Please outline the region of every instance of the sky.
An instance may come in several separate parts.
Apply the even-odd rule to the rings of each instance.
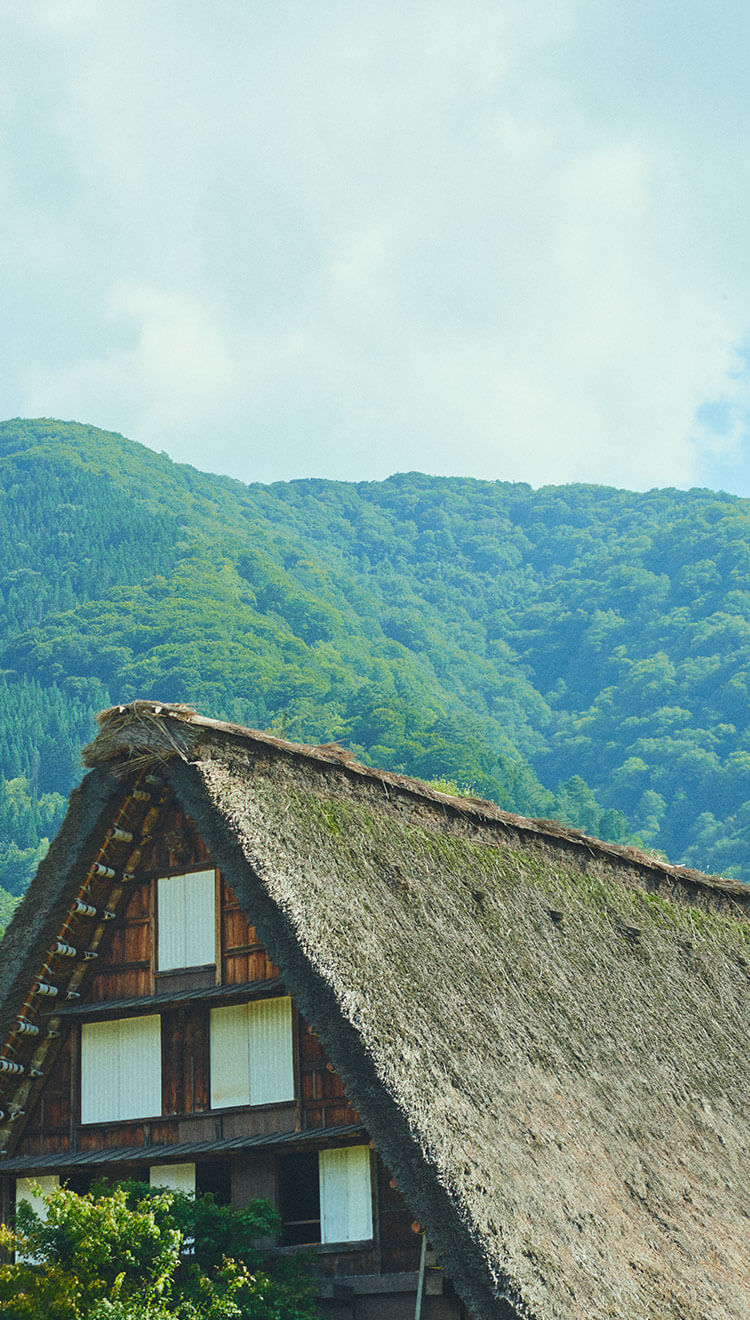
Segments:
[[[407,469],[542,484],[585,480],[634,488],[708,486],[750,496],[750,262],[746,258],[750,189],[750,9],[745,0],[351,0],[126,0],[1,0],[0,13],[0,415],[72,418],[116,431],[197,467],[255,482],[314,476],[364,481]]]

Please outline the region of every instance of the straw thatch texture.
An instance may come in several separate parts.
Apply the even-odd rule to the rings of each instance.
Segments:
[[[196,768],[221,823],[204,820],[254,910],[264,910],[266,931],[377,1141],[478,1315],[499,1315],[491,1283],[515,1300],[518,1312],[546,1320],[657,1317],[661,1320],[715,1320],[749,1315],[750,1275],[747,1247],[750,1158],[747,1104],[750,1070],[747,1053],[749,926],[744,898],[699,907],[678,890],[647,888],[635,869],[615,868],[594,850],[587,856],[539,840],[530,844],[404,796],[386,796],[380,783],[361,784],[344,771],[313,772],[308,761],[231,747],[214,748]],[[233,838],[253,873],[243,876],[228,839]],[[340,1023],[352,1028],[361,1057]],[[200,791],[187,791],[200,813]],[[399,1132],[394,1110],[406,1120]]]
[[[407,781],[352,765],[330,748],[306,749],[184,713],[140,705],[109,712],[88,761],[122,774],[151,760],[162,769],[257,926],[306,1016],[320,1034],[372,1136],[477,1319],[519,1316],[553,1320],[745,1320],[750,1316],[748,1054],[750,935],[750,892],[585,839],[574,831],[514,818],[487,804],[456,802]]]

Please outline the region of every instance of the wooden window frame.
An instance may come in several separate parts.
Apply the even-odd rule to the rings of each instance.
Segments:
[[[205,862],[184,867],[179,870],[163,871],[154,874],[150,879],[151,891],[152,936],[151,943],[152,985],[156,991],[160,978],[173,975],[202,972],[214,969],[213,984],[221,984],[223,958],[221,880],[219,868]],[[159,881],[209,872],[213,872],[214,880],[214,934],[213,947],[214,957],[212,962],[175,967],[161,968],[159,964]]]

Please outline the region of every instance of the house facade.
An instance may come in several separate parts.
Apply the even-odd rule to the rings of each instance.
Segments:
[[[315,1250],[319,1300],[324,1313],[344,1317],[413,1316],[418,1288],[424,1317],[468,1316],[419,1230],[318,1036],[303,1017],[257,932],[190,820],[161,778],[145,773],[129,786],[62,924],[19,1016],[6,1059],[19,1057],[16,1042],[50,1042],[22,1114],[11,1100],[13,1154],[1,1164],[4,1215],[11,1215],[19,1199],[31,1200],[61,1184],[84,1193],[96,1178],[132,1178],[184,1192],[212,1192],[220,1203],[242,1207],[258,1196],[277,1206],[283,1226],[272,1246],[282,1251]],[[6,1073],[11,1086],[22,1074]]]

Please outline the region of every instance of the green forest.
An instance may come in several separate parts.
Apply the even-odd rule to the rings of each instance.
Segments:
[[[116,435],[71,422],[17,420],[0,423],[0,922],[5,920],[61,819],[67,794],[81,774],[79,748],[93,735],[96,710],[137,697],[192,703],[202,712],[309,742],[338,741],[366,762],[457,787],[527,815],[562,819],[600,837],[631,842],[698,868],[750,880],[750,501],[706,490],[659,489],[643,494],[591,485],[533,488],[525,484],[400,474],[379,482],[348,483],[314,479],[260,486],[205,474]]]

